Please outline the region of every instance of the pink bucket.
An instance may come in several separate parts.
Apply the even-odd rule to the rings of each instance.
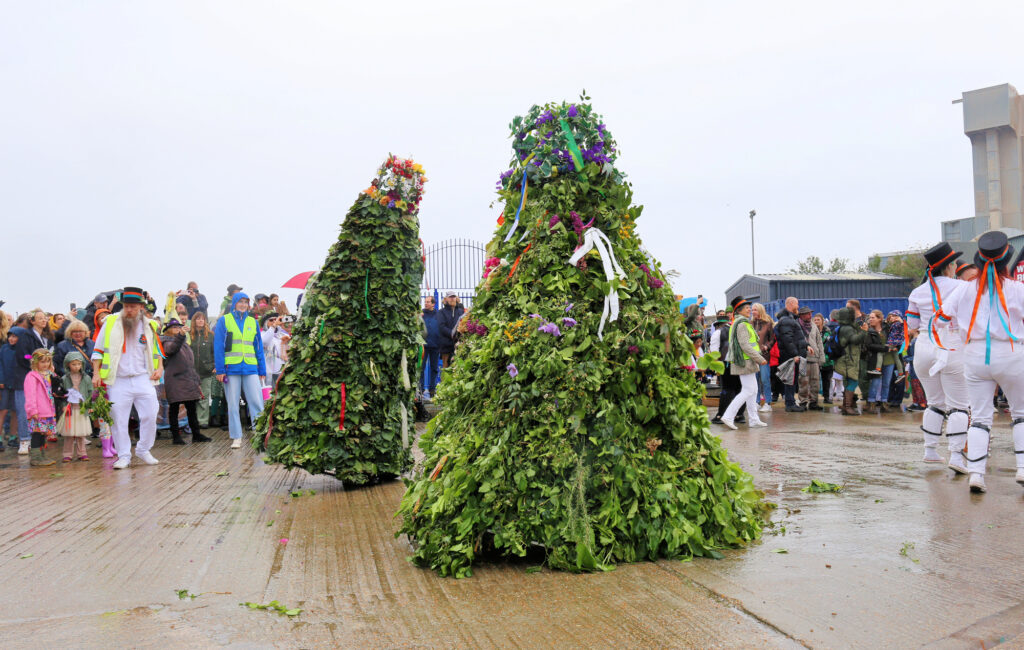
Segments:
[[[272,389],[269,385],[262,387],[262,392],[263,400],[265,401],[269,400],[271,395]]]

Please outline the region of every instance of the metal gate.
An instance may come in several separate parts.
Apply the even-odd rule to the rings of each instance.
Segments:
[[[466,308],[471,307],[476,288],[482,276],[486,254],[485,245],[480,242],[462,239],[451,239],[431,245],[425,249],[425,270],[421,290],[422,297],[434,296],[437,304],[447,291],[456,291]]]

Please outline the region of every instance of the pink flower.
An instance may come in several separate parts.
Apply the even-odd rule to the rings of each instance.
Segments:
[[[280,544],[285,545],[288,543],[289,539],[287,538],[281,538],[280,540]]]

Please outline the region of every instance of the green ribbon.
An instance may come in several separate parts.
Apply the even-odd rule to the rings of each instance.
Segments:
[[[319,326],[318,333],[317,337],[318,341],[322,339],[323,331],[325,326],[326,320],[322,318]]]
[[[370,310],[368,300],[368,280],[369,270],[367,267],[366,272],[364,286],[364,302],[366,310],[366,319],[370,320]]]
[[[576,142],[570,127],[565,119],[560,119],[560,124],[567,140],[569,149],[573,159],[574,165],[576,171],[582,171],[584,167],[584,164],[580,150]]]

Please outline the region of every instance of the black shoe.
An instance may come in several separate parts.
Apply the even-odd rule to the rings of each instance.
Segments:
[[[202,434],[198,432],[192,434],[192,442],[209,442],[213,439]]]
[[[177,445],[183,445],[188,444],[181,438],[180,434],[176,433],[173,436],[172,444]]]
[[[745,417],[743,416],[739,416],[739,415],[734,419],[734,423],[739,424],[746,423]]]
[[[801,406],[795,405],[791,406],[787,405],[785,409],[786,412],[804,412],[807,410]]]
[[[715,417],[711,419],[711,423],[716,424],[721,424],[722,422],[721,417],[716,415]]]
[[[805,410],[823,411],[824,410],[822,406],[816,403],[812,403],[805,407]]]

